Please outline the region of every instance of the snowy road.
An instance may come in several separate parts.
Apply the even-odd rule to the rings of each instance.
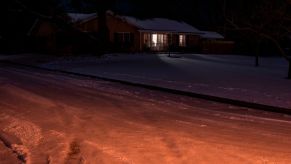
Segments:
[[[46,72],[24,68],[16,68],[6,65],[0,65],[0,163],[55,163],[149,163],[231,163],[256,163],[260,164],[277,163],[291,163],[291,117],[280,114],[269,113],[196,99],[174,95],[107,82]]]

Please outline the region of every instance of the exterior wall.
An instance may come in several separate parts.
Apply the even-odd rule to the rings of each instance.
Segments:
[[[172,48],[175,48],[179,46],[179,34],[178,34],[174,33],[176,34],[171,34],[171,44]]]
[[[76,27],[82,31],[84,32],[97,33],[98,31],[98,20],[99,19],[95,18],[90,20],[89,21],[77,23],[75,26]]]
[[[75,33],[75,32],[70,30],[66,30],[59,28],[54,24],[48,21],[39,21],[31,32],[31,36],[33,40],[34,45],[37,49],[37,51],[44,52],[52,53],[69,54],[81,52],[85,52],[90,50],[90,46],[94,47],[92,43],[88,41],[90,41],[90,40],[79,33]]]
[[[142,39],[141,37],[141,33],[139,32],[137,28],[129,24],[121,19],[115,17],[110,15],[108,15],[107,18],[107,25],[109,29],[109,37],[110,42],[114,43],[114,35],[115,33],[128,32],[133,34],[133,43],[132,47],[130,47],[129,51],[134,51],[136,52],[141,50],[141,44],[140,40]]]
[[[215,54],[227,54],[232,53],[234,47],[234,43],[233,41],[217,40],[203,40],[202,43],[202,53]]]
[[[187,39],[186,43],[188,47],[197,47],[199,45],[200,37],[201,36],[195,35],[187,35]]]
[[[31,35],[34,39],[34,43],[36,46],[40,51],[44,50],[50,52],[55,52],[57,47],[56,42],[56,34],[58,30],[56,26],[55,26],[51,23],[47,21],[38,21],[36,26],[32,32],[31,31]]]
[[[109,32],[109,39],[114,49],[115,47],[117,51],[121,50],[115,46],[114,47],[115,41],[115,33],[132,33],[133,35],[133,45],[128,48],[130,49],[124,49],[121,51],[139,51],[141,50],[140,33],[137,28],[129,24],[121,19],[111,15],[107,15],[107,25]],[[86,22],[80,23],[75,25],[77,28],[84,32],[93,33],[98,35],[98,27],[99,29],[98,22],[98,18],[94,18]]]
[[[47,21],[38,21],[37,25],[35,25],[39,27],[37,28],[35,28],[35,29],[32,34],[32,35],[42,37],[46,37],[52,35],[54,35],[56,33],[57,29],[57,27],[56,27],[51,23]]]

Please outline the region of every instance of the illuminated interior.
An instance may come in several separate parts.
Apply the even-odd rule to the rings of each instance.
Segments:
[[[152,46],[156,47],[158,42],[158,34],[152,34]]]
[[[144,36],[144,44],[148,46],[152,50],[158,50],[156,51],[164,50],[168,48],[168,38],[167,34],[151,33],[145,33]]]
[[[181,47],[185,47],[186,45],[186,36],[181,34],[179,36],[179,46]]]

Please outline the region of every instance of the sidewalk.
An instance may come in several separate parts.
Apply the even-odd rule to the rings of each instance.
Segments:
[[[266,105],[291,109],[291,80],[286,79],[288,63],[283,58],[267,57],[260,59],[261,66],[257,68],[254,65],[254,57],[226,55],[217,55],[181,54],[173,58],[169,57],[165,54],[154,55],[150,54],[113,54],[99,58],[91,56],[67,57],[30,57],[15,59],[14,57],[12,60],[17,62],[39,66],[45,68],[61,70],[107,78],[160,87],[212,96]]]

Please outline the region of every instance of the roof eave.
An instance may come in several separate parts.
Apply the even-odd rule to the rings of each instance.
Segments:
[[[140,29],[137,31],[142,32],[159,32],[163,33],[161,32],[166,33],[177,33],[192,34],[199,35],[200,34],[204,34],[200,32],[189,32],[181,31],[167,30],[153,29]]]

